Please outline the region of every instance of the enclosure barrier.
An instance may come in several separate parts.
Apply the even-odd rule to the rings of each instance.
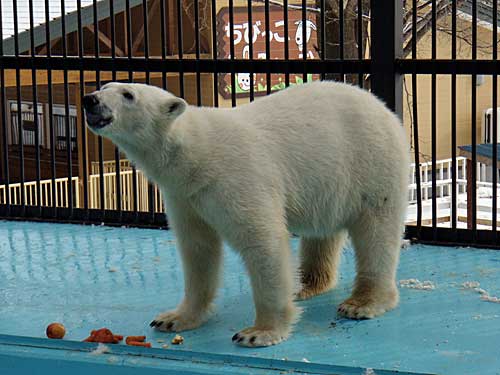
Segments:
[[[33,1],[4,0],[0,12],[0,145],[0,217],[136,225],[166,226],[159,191],[132,166],[122,163],[120,150],[87,131],[81,104],[83,96],[110,81],[131,81],[155,84],[197,105],[235,106],[293,85],[317,79],[330,79],[348,82],[372,91],[403,119],[411,137],[414,168],[409,197],[415,205],[414,224],[407,227],[407,235],[424,242],[459,243],[500,247],[497,231],[497,167],[498,113],[494,109],[489,117],[491,154],[477,155],[481,136],[477,126],[480,111],[484,109],[478,89],[486,76],[490,96],[488,107],[497,108],[498,68],[497,2],[482,0],[419,0],[403,1],[347,0],[251,0],[245,1],[195,0],[78,0],[74,3],[45,1],[43,9],[34,9]],[[463,106],[456,96],[465,90],[470,93],[468,128],[462,132],[464,120],[458,118]],[[448,77],[449,103],[438,99],[438,77]],[[438,214],[444,199],[449,201],[449,228],[442,228],[442,219]],[[461,229],[463,193],[467,193],[467,229]],[[466,142],[470,147],[469,161],[460,160],[458,148]],[[483,208],[488,206],[491,229],[483,230]],[[418,97],[430,97],[428,110],[419,110]],[[438,50],[438,32],[450,39],[443,50]],[[439,164],[438,156],[445,148],[450,157],[446,164]],[[485,197],[477,195],[485,188],[490,188],[489,206],[484,204]],[[428,75],[430,79],[429,89],[421,80]],[[441,120],[443,111],[449,114],[449,122]],[[488,40],[487,52],[478,37]],[[480,170],[465,166],[484,163]],[[480,174],[491,175],[487,182]]]

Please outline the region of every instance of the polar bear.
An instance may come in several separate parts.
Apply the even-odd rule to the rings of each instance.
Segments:
[[[176,234],[184,272],[185,296],[176,309],[160,314],[151,322],[151,326],[163,331],[182,331],[196,328],[206,321],[212,311],[222,264],[222,241],[226,241],[242,258],[250,277],[256,314],[254,325],[235,334],[232,339],[237,345],[254,347],[274,345],[286,339],[300,313],[293,299],[305,299],[326,292],[335,286],[340,255],[346,236],[350,235],[355,250],[357,273],[351,296],[339,306],[338,313],[352,319],[372,318],[394,308],[399,301],[395,279],[403,230],[409,171],[409,149],[404,131],[398,118],[370,93],[349,85],[331,82],[313,82],[292,87],[242,106],[229,109],[204,108],[187,105],[185,101],[159,88],[142,84],[110,83],[83,98],[87,122],[92,131],[113,141],[162,191],[169,220]],[[301,236],[300,251],[301,290],[294,294],[294,273],[290,261],[289,231]]]

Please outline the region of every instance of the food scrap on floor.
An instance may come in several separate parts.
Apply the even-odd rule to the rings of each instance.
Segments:
[[[64,325],[60,323],[52,323],[47,326],[46,330],[46,334],[48,338],[55,339],[62,339],[65,335],[66,331]]]
[[[123,336],[121,335],[115,335],[108,329],[106,328],[102,328],[97,330],[92,330],[90,336],[83,340],[85,342],[111,343],[116,344],[123,340]]]
[[[179,335],[174,335],[176,336],[172,339],[171,343],[174,345],[178,345],[183,344],[184,340],[184,338],[183,337]]]

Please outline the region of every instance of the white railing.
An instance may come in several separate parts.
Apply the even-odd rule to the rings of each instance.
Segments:
[[[436,182],[437,190],[435,195],[439,198],[451,195],[452,181],[452,159],[450,158],[436,161]],[[423,201],[431,199],[432,195],[432,162],[420,163],[421,196]],[[462,193],[466,191],[466,158],[462,157],[457,157],[456,160],[457,192]],[[409,198],[410,204],[415,203],[417,199],[417,187],[416,182],[415,163],[411,164],[409,191]]]
[[[53,184],[53,180],[40,180],[40,205],[43,206],[68,207],[69,199],[69,192],[70,186],[68,183],[69,178],[57,178],[55,181],[55,205],[53,202],[53,194],[52,190]],[[26,205],[38,205],[37,182],[35,181],[24,182],[24,199]],[[8,190],[9,200],[10,204],[17,205],[22,204],[22,187],[21,183],[11,183]],[[79,192],[79,181],[78,177],[72,177],[73,199],[73,207],[79,208],[80,199]],[[6,185],[0,185],[0,203],[3,204],[7,203],[7,189]]]
[[[453,185],[451,177],[452,175],[452,159],[436,160],[436,176],[437,222],[441,225],[447,226],[451,220],[452,211],[452,203],[451,198]],[[477,217],[481,219],[481,224],[487,227],[491,225],[492,199],[494,185],[491,182],[491,167],[477,162],[476,186],[477,198]],[[467,220],[467,207],[466,203],[467,181],[467,167],[466,158],[462,157],[456,157],[457,201],[456,211],[458,216],[457,220],[465,225]],[[420,164],[420,168],[422,199],[422,221],[423,225],[430,225],[432,221],[432,162]],[[415,164],[411,164],[411,171],[409,189],[409,206],[407,216],[407,223],[411,224],[415,224],[417,215],[416,194],[417,190],[415,171]],[[500,197],[500,192],[499,185],[497,185],[497,196]],[[500,218],[500,210],[498,214]]]
[[[436,160],[436,186],[437,188],[435,196],[441,198],[451,196],[452,190],[452,159]],[[432,162],[420,163],[421,189],[423,201],[432,199]],[[466,193],[467,180],[466,178],[467,174],[466,161],[466,157],[456,157],[457,194],[461,194]],[[487,181],[488,169],[492,168],[477,162],[477,179],[478,187],[492,187],[491,183]],[[415,163],[411,164],[409,191],[409,198],[410,204],[416,203],[417,197],[417,190],[415,168]]]
[[[132,170],[120,171],[121,208],[124,210],[134,211],[134,189],[133,180],[134,176]],[[103,174],[104,190],[105,195],[104,200],[105,209],[117,209],[116,173],[112,172]],[[141,171],[136,171],[137,197],[137,209],[140,211],[149,211],[149,184],[147,179]],[[101,182],[99,174],[94,174],[89,176],[89,208],[100,208],[100,194],[101,190],[100,185]],[[153,185],[154,203],[154,212],[164,212],[163,202],[160,191],[156,185]]]
[[[439,201],[439,214],[444,218],[450,215],[452,184],[451,174],[452,168],[452,159],[445,159],[436,161],[436,183],[437,187],[436,196]],[[52,179],[40,181],[40,206],[68,207],[69,187],[68,178],[56,178],[55,183],[55,205],[52,201],[52,189],[53,183]],[[134,211],[134,173],[128,160],[120,160],[120,173],[121,205],[122,210]],[[117,195],[115,165],[115,161],[105,161],[103,165],[106,172],[103,175],[104,209],[117,210]],[[430,215],[430,201],[432,197],[432,162],[420,164],[421,183],[424,220]],[[101,180],[98,163],[92,163],[91,168],[93,173],[88,177],[89,209],[101,209]],[[137,211],[149,211],[149,184],[147,179],[141,171],[137,170],[135,176],[137,191]],[[465,199],[467,181],[466,158],[458,157],[456,161],[457,193],[459,195],[458,204]],[[486,181],[488,177],[488,167],[478,163],[477,184],[478,196],[491,193],[493,186],[491,182]],[[416,213],[416,194],[415,165],[412,163],[409,190],[410,204],[408,222],[414,221]],[[37,205],[37,181],[24,182],[25,205]],[[72,186],[74,199],[73,207],[82,208],[82,181],[77,177],[72,177]],[[11,183],[9,187],[9,194],[10,204],[17,205],[21,204],[21,183]],[[157,186],[153,185],[152,189],[154,196],[154,211],[159,213],[164,211],[163,199]],[[7,200],[7,189],[5,185],[0,185],[0,204],[5,204]],[[478,211],[491,212],[491,208],[484,205],[478,205]]]
[[[111,161],[103,161],[103,173],[111,173],[116,171],[115,165],[116,165],[115,161],[113,160]],[[124,171],[132,169],[132,166],[129,160],[125,159],[121,159],[120,162],[120,171]],[[95,161],[94,161],[92,162],[91,163],[91,174],[99,174],[100,168],[100,163]]]

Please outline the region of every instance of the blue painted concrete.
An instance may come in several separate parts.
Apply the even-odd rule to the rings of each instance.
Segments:
[[[367,369],[351,367],[290,361],[222,354],[202,353],[191,351],[164,349],[132,347],[124,345],[108,345],[109,352],[99,355],[91,354],[97,345],[93,343],[86,343],[64,340],[52,340],[27,337],[0,335],[0,374],[47,374],[50,370],[50,374],[87,374],[91,370],[94,375],[105,374],[135,374],[139,371],[144,375],[169,374],[256,374],[282,374],[286,373],[301,374],[319,374],[353,375],[366,374]],[[420,375],[415,373],[376,369],[376,375]]]
[[[477,281],[492,295],[500,296],[500,251],[446,248],[417,245],[402,251],[398,279],[416,278],[431,281],[437,286],[433,292],[401,288],[401,307],[379,318],[362,322],[336,318],[336,306],[349,295],[354,275],[354,260],[352,250],[346,249],[343,255],[340,281],[336,290],[299,304],[306,310],[293,335],[287,342],[269,348],[247,349],[234,346],[229,339],[236,331],[252,323],[253,309],[249,284],[240,260],[231,250],[225,253],[224,282],[217,301],[218,311],[208,323],[197,330],[183,333],[185,344],[179,347],[171,345],[169,349],[290,361],[414,372],[459,375],[500,374],[500,304],[481,301],[478,293],[460,287],[464,281]],[[0,222],[0,334],[24,336],[44,337],[46,324],[55,321],[64,323],[68,331],[66,339],[80,341],[93,329],[105,326],[120,334],[129,335],[145,334],[155,347],[162,348],[157,339],[169,341],[174,335],[152,331],[147,325],[157,313],[174,307],[182,295],[182,274],[172,232],[153,230],[60,224],[15,222]],[[0,345],[0,364],[13,356]],[[290,239],[295,254],[298,243],[297,239]]]

